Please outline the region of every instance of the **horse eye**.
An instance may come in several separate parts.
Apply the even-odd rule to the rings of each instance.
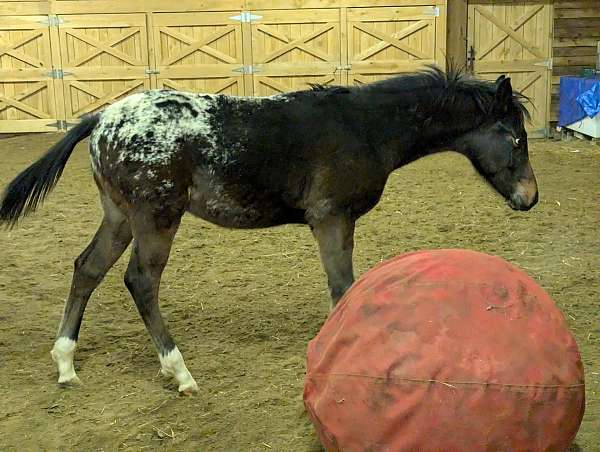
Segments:
[[[519,145],[521,140],[520,138],[516,138],[515,141],[515,145],[519,146],[517,145]]]

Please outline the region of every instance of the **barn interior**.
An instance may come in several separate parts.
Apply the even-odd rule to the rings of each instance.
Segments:
[[[142,90],[161,88],[242,96],[267,96],[305,88],[311,84],[360,85],[434,64],[445,68],[450,61],[480,78],[493,80],[503,73],[511,77],[514,87],[530,99],[529,147],[540,188],[540,204],[529,213],[511,212],[488,188],[463,157],[449,153],[423,159],[393,174],[380,205],[360,222],[357,229],[357,275],[395,254],[418,249],[461,247],[499,255],[526,270],[551,295],[564,314],[580,346],[586,377],[586,414],[572,450],[600,451],[600,279],[599,196],[600,146],[597,139],[557,130],[561,76],[591,76],[600,63],[600,6],[597,0],[326,0],[178,0],[65,0],[9,1],[0,1],[0,187],[5,187],[15,175],[45,152],[86,114],[99,111],[122,97]],[[0,231],[0,342],[4,362],[0,369],[0,450],[322,450],[303,411],[302,398],[306,346],[328,316],[327,289],[310,230],[293,225],[258,231],[229,231],[186,217],[177,238],[161,289],[161,307],[201,387],[200,395],[189,399],[179,397],[173,384],[159,376],[153,346],[121,280],[127,259],[120,260],[91,299],[84,321],[76,367],[85,384],[72,390],[58,389],[49,353],[70,284],[73,262],[93,234],[101,216],[85,143],[80,143],[58,187],[41,210],[11,231]]]

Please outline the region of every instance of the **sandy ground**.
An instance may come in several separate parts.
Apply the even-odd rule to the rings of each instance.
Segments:
[[[175,385],[157,375],[159,364],[149,338],[122,281],[127,254],[117,263],[89,302],[75,363],[84,386],[67,391],[56,387],[56,373],[49,354],[71,278],[72,262],[92,237],[100,218],[99,204],[90,173],[88,156],[82,144],[73,156],[60,183],[42,210],[10,232],[0,231],[0,450],[122,450],[317,451],[321,449],[301,406],[306,344],[316,333],[328,314],[328,296],[315,245],[307,227],[289,226],[257,231],[228,231],[187,216],[180,230],[162,284],[161,305],[173,334],[202,390],[195,398],[178,397]],[[587,408],[574,449],[600,451],[600,160],[600,146],[577,140],[570,142],[531,142],[532,160],[540,185],[541,203],[530,213],[511,212],[459,155],[445,154],[424,159],[393,174],[380,206],[361,220],[357,231],[356,266],[359,274],[383,259],[412,249],[461,246],[499,255],[527,270],[554,298],[566,316],[582,352],[587,381]],[[0,187],[4,185],[60,137],[51,133],[0,139]]]

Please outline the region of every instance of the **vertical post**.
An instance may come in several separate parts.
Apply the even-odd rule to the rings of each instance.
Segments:
[[[148,64],[150,84],[150,88],[153,89],[158,88],[158,76],[157,74],[158,70],[155,45],[160,45],[160,35],[157,31],[155,34],[154,19],[154,14],[150,11],[146,13],[147,42],[148,54]]]
[[[447,63],[449,59],[449,55],[447,52],[447,7],[446,0],[438,0],[436,3],[439,12],[439,16],[435,18],[436,36],[436,40],[435,59],[438,66],[446,70],[447,68]]]
[[[52,78],[52,86],[54,97],[55,112],[57,120],[57,124],[66,123],[67,119],[66,113],[67,109],[67,105],[66,104],[70,98],[70,93],[65,92],[69,89],[62,77],[61,78]],[[52,69],[62,70],[61,49],[64,49],[64,44],[60,42],[59,25],[58,16],[52,14],[48,16],[49,20],[49,35]],[[49,19],[54,18],[54,23]]]
[[[468,0],[449,0],[447,7],[447,52],[448,60],[452,62],[455,66],[462,67],[467,66],[467,34],[468,12]]]
[[[348,56],[349,45],[348,36],[347,9],[345,6],[340,9],[340,67],[349,67],[350,62]],[[335,82],[344,86],[348,85],[348,70],[339,70],[338,72],[340,79]]]
[[[242,21],[241,25],[242,45],[242,63],[244,67],[250,67],[254,64],[252,52],[252,21]],[[254,89],[254,74],[250,73],[243,73],[242,77],[243,83],[243,96],[255,96],[259,94]]]
[[[554,1],[550,1],[546,6],[548,9],[548,21],[547,25],[548,29],[548,34],[547,43],[548,47],[546,55],[550,64],[546,72],[547,80],[546,85],[545,114],[544,119],[545,137],[547,138],[551,136],[551,129],[550,125],[552,101],[552,81],[554,69],[553,68],[554,25]]]

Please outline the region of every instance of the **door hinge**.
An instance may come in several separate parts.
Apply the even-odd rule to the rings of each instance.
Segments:
[[[54,79],[63,79],[65,75],[66,76],[71,75],[73,74],[70,72],[65,72],[61,69],[52,69],[51,71],[46,73],[45,75]]]
[[[61,18],[55,15],[48,15],[47,17],[40,21],[38,22],[50,27],[53,26],[58,26],[63,24],[64,20]]]
[[[346,64],[348,65],[340,65],[336,66],[335,70],[337,71],[346,70],[350,70],[352,69],[352,65],[350,64]]]
[[[45,125],[51,127],[56,127],[58,131],[66,131],[68,128],[77,124],[79,123],[74,122],[69,122],[65,120],[59,120],[49,123]]]
[[[261,69],[257,67],[253,66],[243,66],[232,70],[234,71],[232,72],[238,72],[244,74],[253,74],[261,71]]]
[[[233,20],[239,21],[243,23],[248,23],[259,20],[263,17],[259,15],[255,15],[250,12],[246,11],[245,11],[238,14],[240,15],[235,16],[231,16],[230,19]]]
[[[427,15],[435,17],[439,17],[440,13],[440,11],[439,7],[435,6],[431,7],[427,7],[424,11],[424,15]]]
[[[553,59],[551,58],[548,59],[542,62],[536,63],[533,64],[536,66],[542,66],[547,68],[550,70],[554,69],[553,68]]]
[[[150,75],[155,75],[160,74],[160,70],[156,69],[151,69],[149,68],[145,70],[145,74]]]

